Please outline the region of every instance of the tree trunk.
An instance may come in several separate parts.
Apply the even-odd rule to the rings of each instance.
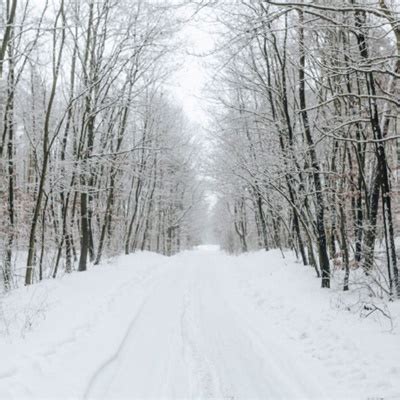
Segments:
[[[305,86],[305,59],[304,36],[304,22],[303,11],[299,10],[299,49],[300,53],[299,64],[299,90],[300,110],[304,131],[308,146],[308,150],[312,167],[314,184],[316,193],[315,194],[316,220],[318,238],[318,248],[320,263],[320,268],[322,276],[321,286],[324,288],[330,288],[330,268],[326,239],[324,219],[324,200],[322,191],[322,187],[320,175],[320,169],[316,154],[315,145],[312,136],[308,118],[306,101]]]

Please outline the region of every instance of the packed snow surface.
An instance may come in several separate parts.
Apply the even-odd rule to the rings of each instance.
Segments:
[[[385,311],[393,313],[391,322],[378,310],[368,317],[362,317],[347,305],[356,298],[355,292],[343,296],[337,289],[321,290],[311,268],[300,265],[288,254],[284,260],[278,252],[260,252],[230,257],[213,246],[204,246],[169,258],[149,253],[142,253],[118,258],[84,273],[75,273],[59,279],[16,290],[2,300],[1,323],[0,399],[211,399],[400,399],[400,338],[398,324],[398,302]]]

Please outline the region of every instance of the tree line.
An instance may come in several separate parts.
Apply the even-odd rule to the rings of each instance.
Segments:
[[[389,299],[400,295],[396,242],[399,227],[398,172],[400,157],[398,126],[400,64],[400,18],[398,4],[389,0],[368,1],[342,0],[331,2],[279,1],[271,0],[256,2],[243,0],[234,4],[227,2],[216,3],[220,31],[218,61],[214,62],[214,87],[210,90],[214,107],[218,110],[213,121],[215,150],[212,168],[219,190],[216,218],[219,222],[218,236],[223,237],[224,247],[231,251],[245,251],[250,248],[292,248],[304,265],[311,265],[321,279],[321,286],[329,289],[332,272],[337,269],[343,270],[343,289],[348,291],[350,270],[361,268],[370,279],[379,279]]]
[[[28,285],[48,277],[75,270],[85,271],[90,263],[99,264],[103,257],[123,253],[128,254],[138,249],[155,251],[169,255],[196,242],[199,238],[189,222],[202,198],[200,183],[196,175],[198,152],[192,133],[193,128],[163,83],[176,66],[170,60],[177,44],[172,39],[181,24],[173,9],[160,3],[104,0],[67,0],[36,2],[25,0],[6,0],[1,2],[0,93],[0,248],[3,283],[6,290],[15,287],[21,281]]]

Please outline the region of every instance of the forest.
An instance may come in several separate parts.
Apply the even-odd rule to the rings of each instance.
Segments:
[[[379,400],[400,399],[400,133],[400,0],[0,0],[0,400],[82,399],[225,400]]]
[[[228,4],[222,8],[220,20],[224,27],[220,44],[225,50],[220,53],[212,99],[220,110],[215,118],[214,177],[222,189],[217,206],[221,240],[224,248],[231,251],[246,251],[250,248],[270,248],[293,249],[303,264],[312,266],[320,278],[322,287],[329,288],[331,275],[337,270],[343,271],[343,290],[348,290],[351,270],[363,270],[368,287],[379,286],[384,296],[392,299],[400,295],[398,263],[399,201],[398,175],[400,156],[398,128],[400,57],[399,7],[395,1],[274,1],[242,2],[233,8]]]
[[[343,290],[349,290],[352,271],[361,271],[372,293],[392,299],[400,296],[397,247],[400,220],[398,174],[400,155],[398,128],[400,62],[400,32],[398,4],[393,0],[281,1],[193,1],[189,2],[61,0],[53,1],[4,0],[1,7],[0,88],[1,107],[0,164],[0,245],[3,291],[102,263],[105,258],[144,250],[170,255],[203,242],[205,225],[212,225],[213,240],[229,253],[276,249],[294,251],[298,259],[315,270],[323,288],[329,288],[332,274],[338,271],[343,275]],[[187,116],[168,88],[168,79],[179,67],[174,55],[183,45],[178,34],[191,19],[204,18],[215,37],[214,50],[204,57],[210,78],[204,88],[208,116],[200,128]]]
[[[1,109],[0,165],[1,173],[0,245],[3,283],[6,290],[18,286],[22,275],[25,286],[49,277],[55,278],[59,272],[85,271],[89,263],[96,265],[106,256],[142,250],[171,254],[193,244],[196,234],[188,222],[201,197],[200,183],[196,173],[196,145],[188,119],[162,86],[175,64],[167,58],[176,45],[170,39],[183,23],[174,16],[172,7],[162,7],[139,1],[132,6],[131,1],[46,1],[40,6],[36,1],[3,1],[2,45],[0,53]]]

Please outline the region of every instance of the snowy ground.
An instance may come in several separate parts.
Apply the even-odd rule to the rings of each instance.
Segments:
[[[1,308],[0,365],[0,399],[83,399],[144,398],[293,399],[400,399],[400,312],[398,302],[391,305],[392,323],[378,311],[363,319],[350,304],[357,296],[353,292],[344,297],[336,290],[320,290],[312,269],[297,264],[289,255],[284,261],[278,252],[260,252],[234,257],[228,256],[212,247],[202,247],[170,258],[148,253],[142,253],[118,259],[84,273],[77,273],[27,288],[21,288],[2,300]]]

